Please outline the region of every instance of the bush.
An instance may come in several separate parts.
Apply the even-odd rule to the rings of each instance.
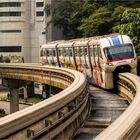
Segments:
[[[2,117],[6,116],[6,113],[4,109],[0,108],[0,117]]]
[[[0,114],[4,114],[5,116],[5,110],[1,108],[0,109]]]
[[[3,55],[1,53],[0,58],[0,63],[4,62],[3,61]]]
[[[10,63],[10,58],[7,56],[4,57],[4,62],[6,63]]]

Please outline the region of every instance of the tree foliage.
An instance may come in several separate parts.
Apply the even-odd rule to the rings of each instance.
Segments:
[[[63,34],[66,40],[67,39],[76,38],[84,36],[86,37],[90,36],[107,34],[115,31],[123,33],[127,33],[123,31],[129,29],[129,34],[136,34],[130,31],[133,25],[132,23],[125,19],[127,15],[130,16],[134,16],[138,10],[134,11],[136,10],[133,11],[133,8],[139,7],[140,3],[136,1],[122,1],[102,0],[104,1],[98,0],[61,0],[50,6],[51,5],[46,5],[46,12],[48,12],[51,8],[52,14],[52,18],[51,23],[52,23],[56,26],[63,29]],[[127,8],[131,8],[132,10],[128,11]],[[137,16],[139,13],[138,11]],[[127,21],[129,22],[128,24]]]
[[[131,8],[126,10],[121,14],[121,21],[119,25],[118,23],[118,25],[114,27],[114,30],[122,34],[127,34],[132,38],[134,43],[137,44],[139,44],[140,42],[140,8],[134,9],[135,8]]]
[[[111,11],[105,6],[103,7],[101,7],[98,9],[91,15],[87,18],[83,19],[82,22],[81,26],[78,28],[83,34],[83,36],[88,36],[103,35],[107,33],[109,33],[110,27],[111,26],[112,26],[113,19],[110,17]]]
[[[118,32],[122,34],[128,34],[133,40],[138,56],[138,61],[140,65],[140,7],[140,3],[136,0],[127,0],[129,1],[119,0],[115,1],[111,0],[59,0],[53,5],[47,5],[46,8],[46,12],[47,12],[51,10],[52,15],[52,19],[50,22],[59,27],[63,29],[63,31],[64,39],[68,39],[93,36],[102,35],[114,32]]]
[[[53,6],[52,20],[53,24],[58,26],[59,27],[63,29],[63,32],[65,39],[74,38],[76,38],[76,36],[79,36],[79,32],[77,30],[78,25],[79,27],[80,22],[79,22],[82,17],[81,13],[80,12],[82,9],[83,3],[84,5],[84,0],[70,0],[66,1],[64,0],[54,5]]]

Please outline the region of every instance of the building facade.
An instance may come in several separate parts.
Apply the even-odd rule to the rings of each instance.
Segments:
[[[47,30],[48,30],[47,37],[46,34],[46,24],[47,20],[49,20],[51,15],[50,15],[46,17],[46,15],[44,11],[44,8],[47,3],[50,4],[52,3],[52,0],[4,0],[0,0],[0,55],[13,57],[17,58],[20,57],[24,57],[21,59],[25,61],[24,62],[34,63],[39,62],[39,55],[40,45],[45,43],[49,41],[61,38],[58,34],[58,33],[62,34],[61,33],[56,27],[56,29],[51,25],[49,26]],[[56,37],[59,36],[59,38]]]

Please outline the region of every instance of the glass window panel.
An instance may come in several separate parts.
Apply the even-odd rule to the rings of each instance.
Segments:
[[[56,53],[54,49],[53,52],[53,56],[56,56]]]
[[[118,46],[105,48],[104,49],[105,56],[106,56],[108,60],[122,60],[124,58],[130,58],[134,57],[134,53],[133,50],[132,45],[120,45],[122,46]]]
[[[36,16],[44,16],[44,12],[42,11],[38,11],[37,13],[36,11]]]
[[[44,2],[36,2],[36,7],[43,7],[44,6]]]
[[[0,46],[0,52],[21,52],[22,47],[20,46]]]
[[[84,55],[87,56],[87,47],[84,47]]]

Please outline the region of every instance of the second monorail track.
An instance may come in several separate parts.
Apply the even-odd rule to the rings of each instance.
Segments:
[[[79,129],[79,130],[73,139],[73,140],[80,139],[84,139],[89,140],[94,138],[99,134],[113,122],[127,109],[128,105],[127,99],[126,98],[111,92],[105,91],[101,89],[93,87],[90,88],[89,93],[91,104],[91,109],[90,114],[86,121],[84,122],[83,127]]]

